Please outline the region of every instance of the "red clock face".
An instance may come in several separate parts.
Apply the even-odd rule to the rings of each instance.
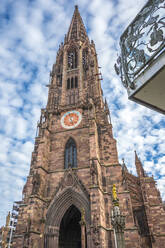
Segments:
[[[70,128],[74,128],[79,125],[79,122],[80,124],[82,118],[80,112],[76,111],[67,111],[69,112],[65,113],[61,119],[61,125],[65,128],[69,129]]]
[[[75,125],[78,121],[79,120],[79,116],[77,114],[73,113],[69,113],[64,119],[64,124],[67,126],[71,126]]]

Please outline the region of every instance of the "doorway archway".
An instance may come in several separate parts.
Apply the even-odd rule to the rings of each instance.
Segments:
[[[66,212],[63,217],[61,221],[59,233],[59,248],[81,248],[81,227],[79,221],[80,223],[81,218],[81,214],[79,210],[73,205],[71,205]]]
[[[64,233],[64,229],[61,226],[64,224],[60,224],[66,219],[67,220],[64,216],[68,217],[68,221],[72,219],[71,217],[74,212],[77,217],[73,220],[74,223],[78,223],[79,215],[81,219],[81,210],[83,207],[85,211],[86,233],[86,238],[87,244],[85,246],[90,247],[91,238],[90,235],[90,204],[88,196],[86,196],[86,193],[79,193],[75,191],[72,187],[67,187],[62,193],[55,197],[50,205],[48,210],[47,212],[47,216],[45,226],[45,240],[44,247],[47,248],[61,247],[59,245],[59,240],[63,240],[61,235],[60,228]],[[71,210],[70,214],[68,213],[69,209]],[[81,230],[79,233],[81,234]]]

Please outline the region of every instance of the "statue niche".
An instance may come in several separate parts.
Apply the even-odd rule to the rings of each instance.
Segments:
[[[96,248],[97,246],[99,248],[100,246],[99,235],[100,237],[99,233],[99,229],[98,224],[99,219],[97,215],[98,214],[94,214],[93,219],[93,242]]]
[[[33,185],[32,192],[33,196],[34,194],[38,194],[40,185],[41,183],[40,175],[37,173],[35,174],[34,174],[32,183]]]
[[[92,161],[90,169],[91,179],[91,184],[93,185],[97,185],[98,183],[98,176],[97,167],[93,159]]]

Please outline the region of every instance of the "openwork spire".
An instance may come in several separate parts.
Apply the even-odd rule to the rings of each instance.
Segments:
[[[78,9],[78,7],[76,4],[75,8],[71,23],[69,29],[67,36],[67,41],[69,41],[73,39],[76,40],[80,40],[84,41],[89,38],[88,37],[88,36],[84,25]]]

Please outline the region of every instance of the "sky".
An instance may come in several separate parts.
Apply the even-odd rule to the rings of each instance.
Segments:
[[[58,48],[68,30],[74,10],[74,5],[78,5],[82,17],[90,39],[94,40],[98,56],[99,65],[103,76],[102,87],[110,109],[114,136],[117,140],[117,144],[120,163],[124,159],[129,171],[136,175],[134,160],[134,151],[135,149],[144,166],[145,170],[149,176],[153,175],[164,201],[165,199],[165,155],[164,151],[165,135],[165,120],[163,115],[146,108],[128,100],[126,91],[114,70],[114,65],[120,52],[119,45],[119,37],[147,1],[145,0],[139,0],[133,1],[121,0],[19,0],[1,0],[0,9],[0,141],[0,226],[4,225],[7,212],[11,210],[13,202],[22,199],[22,190],[30,168],[31,154],[33,150],[36,131],[37,122],[40,116],[40,109],[46,106],[48,92],[46,86],[49,82],[49,74],[53,64],[55,61]]]

